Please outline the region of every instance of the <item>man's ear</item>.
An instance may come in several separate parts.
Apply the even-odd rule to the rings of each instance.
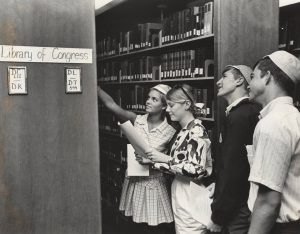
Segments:
[[[272,76],[270,72],[271,71],[267,71],[263,78],[265,81],[265,83],[266,85],[270,83]]]
[[[242,78],[241,76],[235,80],[236,84],[238,87],[243,85],[245,80],[243,76]]]

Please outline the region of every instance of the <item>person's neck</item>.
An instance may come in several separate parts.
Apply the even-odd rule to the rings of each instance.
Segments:
[[[152,124],[160,124],[164,119],[164,115],[161,113],[149,113],[147,121]]]
[[[242,98],[243,97],[248,97],[248,93],[246,91],[242,90],[236,90],[236,91],[232,93],[225,97],[224,97],[228,104],[228,106],[232,104],[232,103],[238,99]]]
[[[179,121],[179,123],[181,127],[182,128],[183,128],[189,124],[189,123],[195,119],[195,118],[191,112],[187,112],[187,113],[183,118],[183,119]]]
[[[289,95],[285,92],[280,90],[281,91],[276,92],[272,93],[274,92],[269,92],[267,96],[266,94],[266,97],[262,100],[260,104],[261,104],[263,108],[266,106],[272,101],[277,98],[287,96]]]

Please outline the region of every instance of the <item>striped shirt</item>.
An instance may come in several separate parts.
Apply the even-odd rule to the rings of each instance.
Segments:
[[[258,185],[261,184],[269,188],[282,194],[281,206],[277,222],[282,223],[290,222],[300,219],[300,115],[298,111],[293,105],[293,100],[289,97],[281,97],[273,100],[260,112],[261,118],[255,129],[253,141],[253,158],[249,159],[251,165],[251,169],[249,179],[251,183],[248,205],[252,212],[258,192]]]

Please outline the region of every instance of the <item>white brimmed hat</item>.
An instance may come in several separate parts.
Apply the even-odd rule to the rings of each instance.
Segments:
[[[154,89],[164,94],[165,96],[167,93],[171,88],[170,86],[163,84],[159,84],[151,88]]]
[[[247,82],[249,85],[251,80],[250,76],[253,71],[251,68],[245,65],[227,65],[226,68],[231,67],[237,69],[243,76]]]
[[[300,82],[300,61],[298,58],[291,54],[285,51],[281,50],[279,51],[273,52],[272,54],[264,56],[264,58],[269,57],[275,65],[279,67],[294,83],[296,83]]]

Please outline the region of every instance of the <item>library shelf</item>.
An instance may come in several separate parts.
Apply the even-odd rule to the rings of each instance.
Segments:
[[[156,1],[144,0],[128,1],[96,18],[97,48],[97,54],[102,56],[97,58],[98,72],[98,84],[113,97],[117,104],[130,110],[138,114],[146,114],[139,106],[136,111],[132,105],[145,105],[140,100],[145,100],[147,90],[152,86],[163,83],[172,86],[176,84],[187,83],[194,87],[200,102],[206,103],[212,117],[200,117],[210,134],[212,145],[212,157],[219,153],[215,146],[219,140],[220,126],[225,113],[226,103],[217,97],[217,89],[215,84],[222,75],[223,69],[229,64],[243,64],[251,66],[260,58],[272,52],[278,48],[278,34],[279,5],[278,0],[250,1],[242,0],[237,5],[236,0],[172,0],[168,1],[158,0],[166,3],[166,8],[161,12],[157,12]],[[189,19],[184,16],[188,9],[199,6],[200,8],[208,2],[213,2],[212,11],[213,16],[210,34],[176,41],[164,37],[177,35],[185,31],[184,23],[192,22],[193,16]],[[131,39],[129,32],[134,30],[133,25],[159,22],[163,24],[167,21],[166,28],[162,27],[162,31],[151,39],[158,38],[157,46],[143,49],[131,50],[130,41],[136,43],[135,39]],[[121,152],[126,153],[126,145],[128,141],[124,135],[106,131],[100,130],[100,148],[109,145],[113,149],[115,140],[122,139],[118,144],[125,149]],[[140,79],[128,80],[121,79],[131,77],[140,78],[152,73],[153,80]],[[107,111],[99,107],[100,114],[105,117],[101,120],[109,122],[110,117],[106,117]],[[102,157],[109,165],[115,163],[119,166],[117,162]],[[176,75],[185,74],[183,78],[174,78],[174,70]],[[187,75],[185,70],[190,68],[191,72]],[[112,124],[115,129],[116,122],[114,119]],[[192,77],[198,75],[204,75],[204,77]],[[117,204],[112,203],[113,207],[117,208]],[[116,193],[112,192],[111,196],[115,197]],[[161,43],[167,39],[169,43]],[[125,44],[126,53],[122,48]],[[111,51],[115,55],[108,55]],[[129,9],[138,9],[133,12]],[[200,19],[199,23],[203,26]]]
[[[193,82],[215,81],[214,77],[197,77],[195,78],[178,78],[170,79],[152,80],[147,80],[133,81],[129,81],[111,82],[101,82],[100,85],[121,85],[126,84],[128,85],[143,84],[154,83],[152,84],[165,83],[174,83]]]
[[[179,46],[185,44],[197,42],[201,42],[200,41],[212,38],[214,38],[214,34],[208,34],[210,35],[206,35],[193,38],[179,41],[174,42],[170,43],[162,44],[162,45],[144,49],[133,51],[128,51],[127,53],[110,56],[102,57],[98,58],[98,62],[101,62],[111,60],[128,57],[135,55],[143,54],[156,51],[163,50],[167,48],[169,48]]]

